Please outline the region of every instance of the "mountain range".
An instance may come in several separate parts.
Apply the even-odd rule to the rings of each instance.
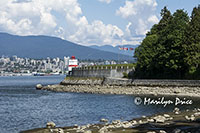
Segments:
[[[71,56],[73,55],[77,57],[75,58],[82,59],[87,59],[96,60],[100,59],[109,60],[133,60],[133,57],[126,55],[121,54],[114,51],[108,51],[100,47],[100,48],[82,46],[72,42],[61,39],[56,37],[44,36],[23,36],[13,35],[5,33],[0,33],[0,56],[4,55],[7,56],[11,56],[16,55],[20,57],[25,57],[38,59],[43,58],[50,57],[52,58],[57,57],[62,58],[65,56]]]

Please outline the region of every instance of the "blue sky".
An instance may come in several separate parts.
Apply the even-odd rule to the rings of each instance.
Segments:
[[[200,0],[0,0],[0,32],[5,32],[13,34],[22,35],[45,35],[54,36],[80,44],[88,46],[89,45],[117,45],[130,44],[135,45],[140,43],[145,36],[145,33],[150,29],[153,24],[158,23],[160,16],[160,12],[163,7],[167,6],[169,10],[173,13],[178,9],[185,9],[188,13],[190,15],[193,8],[199,4],[200,4]]]

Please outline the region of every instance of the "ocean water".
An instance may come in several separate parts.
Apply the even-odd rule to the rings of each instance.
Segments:
[[[49,120],[55,122],[58,127],[63,126],[71,126],[75,124],[82,125],[90,123],[99,123],[100,118],[105,118],[111,120],[109,121],[118,119],[123,120],[130,120],[134,118],[140,117],[144,115],[150,115],[161,112],[165,112],[172,111],[175,105],[170,105],[164,108],[163,105],[136,105],[134,102],[135,97],[130,95],[108,95],[96,94],[74,93],[63,93],[53,92],[42,90],[36,90],[35,87],[36,84],[40,83],[44,85],[51,84],[56,84],[63,80],[65,76],[49,76],[33,77],[25,76],[23,77],[0,77],[0,132],[5,133],[16,133],[20,131],[25,130],[44,127]],[[198,102],[189,105],[181,106],[181,108],[189,108],[198,107]]]

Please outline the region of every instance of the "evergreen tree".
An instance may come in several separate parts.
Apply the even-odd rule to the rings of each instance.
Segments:
[[[191,19],[191,20],[188,27],[187,34],[186,33],[187,37],[184,47],[185,52],[186,56],[184,59],[184,60],[187,65],[188,69],[187,76],[189,76],[191,78],[200,78],[200,44],[200,4],[199,6],[194,8],[192,12]]]
[[[166,38],[166,40],[163,39],[163,37],[161,37],[164,43],[160,45],[162,45],[166,48],[165,49],[163,52],[162,57],[163,64],[162,62],[164,69],[164,73],[165,77],[174,78],[184,78],[185,75],[184,75],[186,68],[185,64],[184,63],[184,55],[183,45],[186,39],[186,32],[189,21],[189,17],[188,17],[187,13],[182,10],[177,10],[173,15],[173,17],[170,22],[166,29],[168,34],[165,34]]]
[[[172,16],[169,10],[165,7],[164,7],[161,12],[161,18],[160,22],[152,27],[151,31],[147,33],[146,37],[143,41],[141,45],[135,50],[135,56],[137,59],[137,64],[136,69],[135,76],[139,78],[184,78],[185,73],[187,69],[186,70],[187,67],[184,61],[184,59],[186,56],[184,48],[184,46],[186,38],[186,33],[189,21],[189,17],[188,17],[187,13],[182,10],[177,10]]]

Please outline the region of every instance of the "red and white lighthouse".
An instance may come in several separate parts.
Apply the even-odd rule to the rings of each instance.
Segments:
[[[76,56],[71,56],[71,58],[69,60],[68,70],[69,72],[72,71],[72,68],[77,67],[78,67],[78,60],[74,57]]]

